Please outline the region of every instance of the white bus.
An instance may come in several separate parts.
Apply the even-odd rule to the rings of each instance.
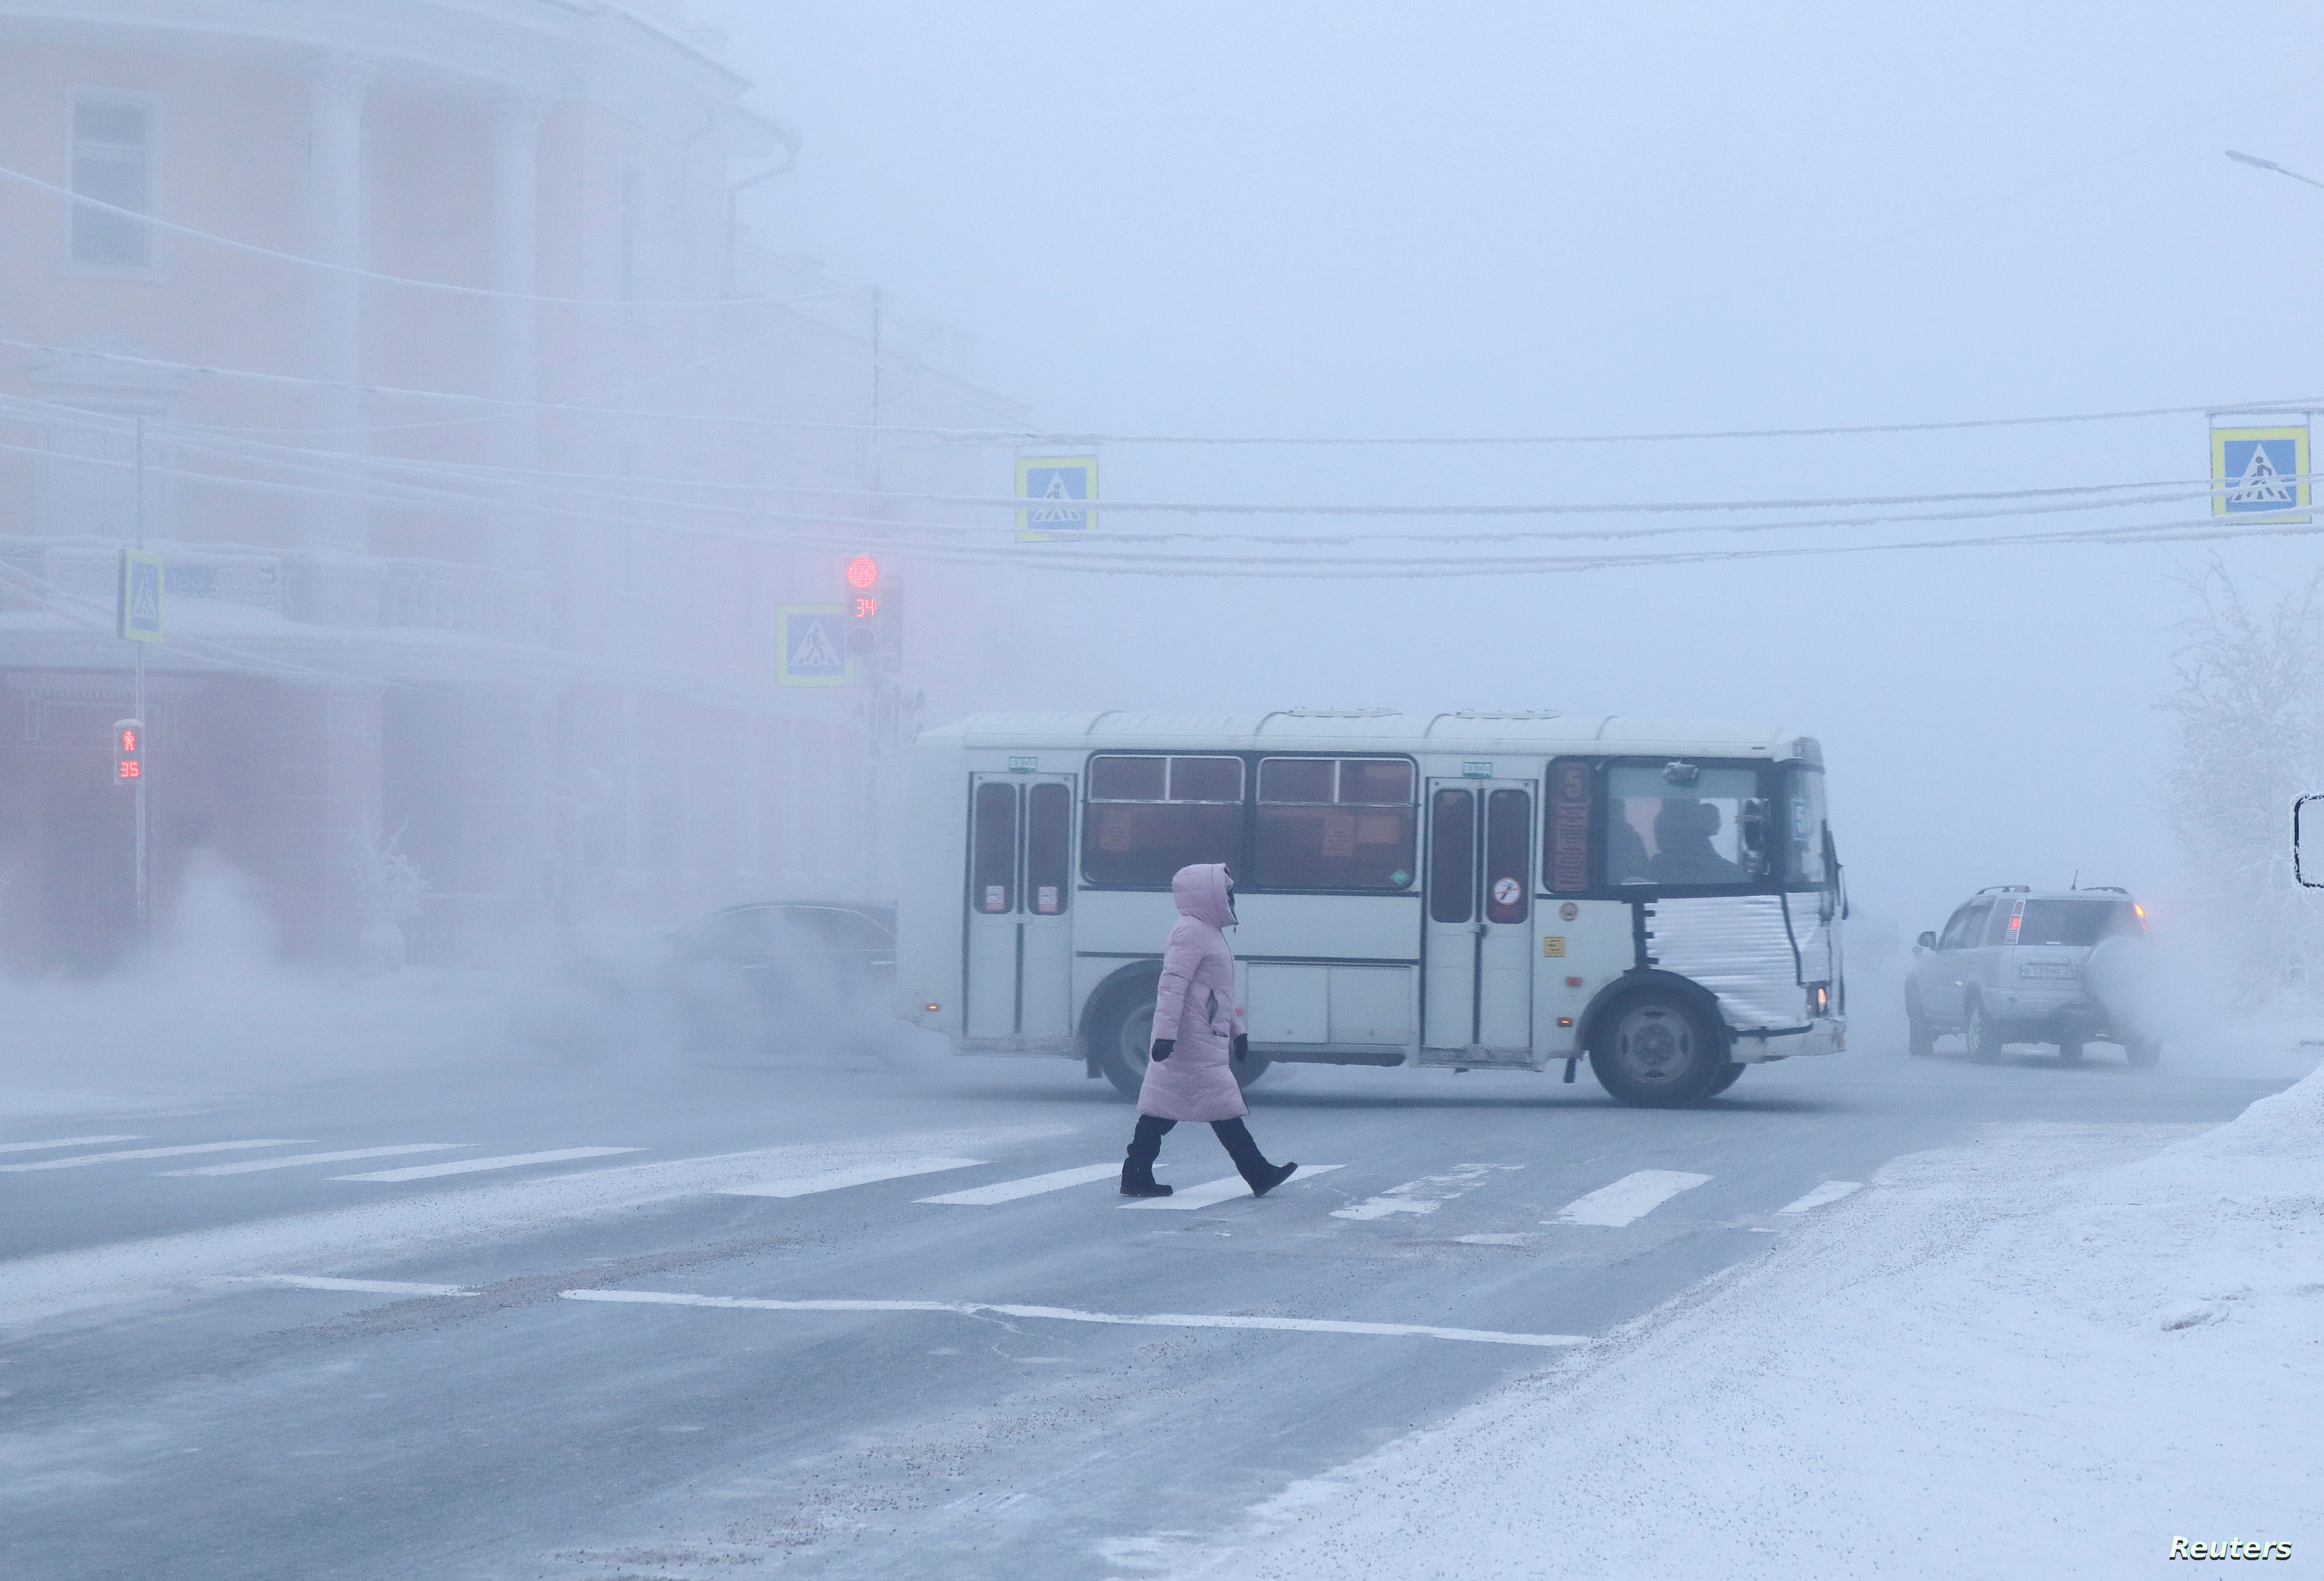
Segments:
[[[1840,874],[1825,813],[1821,751],[1813,738],[1747,726],[1524,712],[1402,716],[1392,712],[1296,709],[1260,715],[1006,714],[977,716],[922,735],[914,749],[898,946],[899,1010],[909,1020],[946,1035],[958,1053],[1072,1057],[1134,1096],[1147,1061],[1160,953],[1175,917],[1170,877],[1186,863],[1226,862],[1237,880],[1238,989],[1251,1044],[1246,1082],[1270,1062],[1540,1071],[1588,1058],[1600,1084],[1620,1102],[1654,1108],[1692,1104],[1727,1089],[1748,1064],[1844,1048]]]

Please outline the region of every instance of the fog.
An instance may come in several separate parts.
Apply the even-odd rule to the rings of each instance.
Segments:
[[[746,195],[751,223],[976,336],[982,377],[1027,402],[1038,427],[1126,434],[1447,436],[1634,433],[1918,422],[2287,400],[2313,385],[2324,193],[2224,160],[2226,147],[2322,166],[2301,64],[2320,24],[2282,7],[1983,4],[1911,8],[1308,5],[945,11],[876,3],[729,5],[717,18],[767,102],[804,131],[798,170]],[[1857,906],[1913,936],[1982,884],[2120,883],[2144,896],[2164,927],[2185,876],[2156,813],[2172,670],[2201,545],[1971,549],[1420,582],[1027,577],[1000,619],[1046,618],[1045,644],[1002,689],[1020,706],[1523,708],[1766,721],[1816,733],[1830,754],[1835,823]],[[1137,500],[1457,502],[1795,499],[2201,478],[2208,463],[2203,417],[1877,437],[1446,450],[1102,446],[1103,492]],[[2261,591],[2303,578],[2314,556],[2297,540],[2222,544],[2229,568]],[[1174,524],[1257,533],[1385,527],[1308,520]],[[2200,516],[2201,501],[2065,523]],[[2038,517],[1895,536],[2043,529]],[[1452,531],[1579,523],[1438,523]]]

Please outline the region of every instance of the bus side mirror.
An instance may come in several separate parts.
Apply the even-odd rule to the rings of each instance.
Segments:
[[[1744,866],[1753,877],[1765,877],[1770,865],[1766,847],[1769,813],[1769,804],[1765,798],[1748,798],[1742,801],[1738,808],[1738,823],[1739,840],[1747,859]]]
[[[1923,931],[1915,941],[1916,948],[1925,951],[1933,951],[1937,943],[1937,935],[1934,931]]]
[[[2292,807],[2292,856],[2296,880],[2304,887],[2324,888],[2324,876],[2313,880],[2305,872],[2306,859],[2311,849],[2324,850],[2324,795],[2298,796]],[[2324,869],[2324,858],[2319,858],[2319,868]]]

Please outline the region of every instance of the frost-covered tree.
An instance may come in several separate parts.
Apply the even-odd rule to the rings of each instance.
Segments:
[[[2186,627],[2190,639],[2175,657],[2176,689],[2160,706],[2177,719],[2176,752],[2163,780],[2164,819],[2189,858],[2205,936],[2220,949],[2236,999],[2252,1008],[2290,992],[2307,997],[2324,991],[2324,891],[2303,890],[2294,879],[2290,845],[2290,809],[2295,795],[2324,790],[2324,612],[2318,608],[2324,571],[2263,609],[2254,606],[2215,555],[2184,581],[2202,610]]]

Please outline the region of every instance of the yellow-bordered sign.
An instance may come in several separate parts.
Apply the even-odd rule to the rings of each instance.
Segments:
[[[1018,457],[1016,496],[1027,502],[1017,514],[1019,541],[1034,542],[1084,536],[1096,529],[1097,457]]]
[[[777,606],[778,684],[786,686],[834,686],[848,685],[853,678],[853,665],[847,650],[848,613],[844,605],[834,604],[788,604]]]
[[[2211,429],[2214,515],[2235,516],[2254,522],[2306,522],[2311,504],[2310,474],[2310,428],[2304,426]]]
[[[164,642],[164,565],[159,555],[125,547],[121,553],[117,610],[118,635],[129,640],[156,643]]]

